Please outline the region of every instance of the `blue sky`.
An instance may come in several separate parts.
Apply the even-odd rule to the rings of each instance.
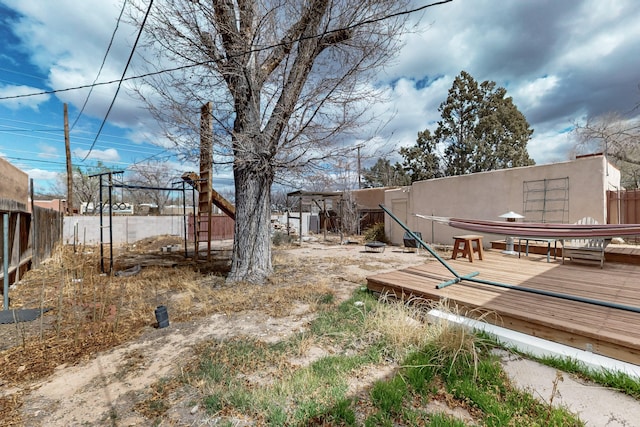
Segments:
[[[506,88],[535,131],[528,151],[538,164],[567,160],[573,145],[571,129],[574,122],[609,112],[627,113],[640,103],[640,4],[635,0],[523,0],[503,2],[492,0],[455,0],[411,18],[419,22],[417,30],[405,36],[405,44],[394,63],[379,73],[379,86],[386,89],[388,101],[370,106],[382,116],[391,119],[385,128],[373,123],[363,155],[375,151],[375,141],[397,148],[414,144],[418,132],[427,128],[433,129],[439,117],[437,107],[445,98],[455,76],[465,69],[479,81],[491,80]],[[100,161],[116,169],[125,169],[145,159],[170,160],[177,173],[197,166],[179,162],[172,155],[171,146],[159,136],[158,128],[141,104],[128,90],[124,84],[108,120],[90,155],[85,159],[114,93],[115,85],[95,87],[81,117],[79,113],[87,96],[88,89],[17,99],[0,99],[0,155],[27,172],[35,181],[36,189],[46,189],[58,173],[64,172],[63,103],[68,103],[70,124],[75,124],[71,132],[71,146],[74,164],[85,167]],[[0,98],[90,84],[95,80],[122,5],[121,0],[0,0]],[[122,73],[137,31],[121,23],[98,81],[117,80]],[[213,180],[216,187],[228,187],[232,184],[230,172],[222,172]]]

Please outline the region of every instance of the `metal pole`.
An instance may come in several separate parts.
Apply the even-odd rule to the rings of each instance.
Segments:
[[[585,298],[577,296],[552,292],[548,291],[525,287],[511,285],[480,279],[474,278],[478,275],[477,271],[465,276],[459,275],[440,257],[425,243],[403,223],[394,215],[381,204],[379,206],[388,214],[418,242],[433,255],[435,256],[437,260],[451,272],[457,278],[441,283],[435,287],[439,289],[454,284],[460,283],[464,280],[476,283],[536,294],[546,296],[611,308],[640,313],[640,307],[628,306],[610,302]]]
[[[4,284],[3,289],[3,308],[5,311],[9,309],[9,256],[8,258],[9,250],[9,213],[4,213],[3,216],[3,268],[4,272],[3,279]]]
[[[34,198],[34,185],[33,178],[30,178],[30,187],[31,209],[31,215],[32,249],[32,259],[34,267],[38,267],[40,263],[40,258],[38,248],[38,240],[39,224],[37,224],[36,219],[35,207]]]
[[[193,209],[192,213],[193,219],[193,224],[194,246],[194,255],[193,259],[197,261],[199,257],[198,230],[198,225],[197,223],[198,219],[196,215],[195,191],[195,187],[192,187],[192,205]]]
[[[108,180],[109,186],[108,190],[109,206],[109,239],[110,239],[109,243],[110,255],[109,270],[109,274],[111,274],[113,269],[113,230],[112,221],[113,217],[112,198],[112,184],[113,186],[112,178],[112,174],[113,173],[109,172],[108,176],[109,182]]]
[[[299,201],[299,243],[301,247],[302,245],[302,214],[303,216],[302,207],[302,196],[300,196]]]
[[[619,309],[636,313],[640,313],[640,307],[628,306],[606,301],[596,300],[565,294],[519,286],[510,285],[474,278],[467,278],[466,280],[477,283],[526,292],[541,295],[547,296],[595,305],[611,308]]]
[[[183,179],[182,184],[182,189],[183,211],[183,217],[184,239],[184,255],[186,259],[188,256],[188,252],[187,248],[188,240],[187,242],[188,237],[187,232],[187,223],[186,200],[186,183]]]
[[[362,187],[361,176],[361,161],[360,150],[361,146],[359,144],[357,147],[357,162],[358,182],[358,189],[361,189]]]
[[[103,236],[103,202],[102,179],[102,173],[99,177],[99,195],[100,213],[99,211],[100,217],[99,223],[100,233],[100,259],[101,273],[105,273],[104,264]]]
[[[407,226],[390,211],[382,204],[378,205],[408,233],[414,239],[421,245],[458,279],[462,278],[453,268],[449,266],[444,259],[443,259],[428,245],[418,236],[410,230],[408,226]]]

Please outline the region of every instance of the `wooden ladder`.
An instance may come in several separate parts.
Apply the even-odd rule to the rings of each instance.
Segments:
[[[200,172],[198,189],[199,193],[198,210],[196,218],[196,253],[194,259],[199,259],[200,242],[207,242],[207,260],[209,260],[211,255],[211,229],[212,199],[212,145],[213,141],[212,124],[212,103],[208,102],[201,107],[200,140]]]
[[[201,170],[200,173],[199,185],[198,210],[196,216],[196,239],[197,247],[196,260],[199,256],[200,243],[207,242],[207,260],[210,260],[211,248],[211,230],[212,200],[211,193],[212,189],[210,184],[211,180],[210,171],[206,170]]]

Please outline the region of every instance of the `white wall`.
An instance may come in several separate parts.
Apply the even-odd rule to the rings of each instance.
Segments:
[[[300,235],[300,225],[299,212],[291,212],[289,220],[289,228],[291,232]],[[313,214],[309,212],[302,212],[302,236],[306,236],[310,234],[309,232],[311,217],[315,216],[317,221],[317,215]],[[270,216],[272,221],[277,220],[283,227],[286,232],[287,214],[282,214],[278,215],[274,214]]]
[[[176,235],[184,238],[184,231],[183,216],[113,216],[113,244],[130,244],[142,239],[162,235]],[[76,243],[81,244],[95,245],[100,243],[100,216],[67,216],[64,218],[63,239],[64,244],[73,244],[75,235]],[[103,242],[109,243],[109,216],[103,216]]]
[[[606,191],[617,189],[620,181],[620,172],[606,161],[603,156],[594,156],[570,161],[546,165],[523,167],[415,182],[410,186],[385,192],[385,205],[402,216],[402,206],[406,205],[406,218],[401,218],[412,230],[421,232],[425,242],[451,244],[455,234],[465,234],[464,230],[455,229],[446,225],[418,218],[414,214],[474,219],[500,220],[499,215],[511,211],[523,213],[523,182],[528,181],[556,179],[568,177],[568,223],[573,223],[586,216],[591,216],[601,223],[606,223]],[[393,223],[392,219],[386,215],[385,228],[387,235],[394,244],[401,244],[404,231]],[[491,240],[502,239],[506,236],[486,235],[482,242],[488,247]]]

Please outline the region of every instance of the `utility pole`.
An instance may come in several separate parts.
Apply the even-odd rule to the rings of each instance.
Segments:
[[[360,151],[361,145],[358,145],[357,148],[357,162],[358,182],[358,189],[360,189],[362,188],[361,179],[361,162]]]
[[[66,214],[73,215],[73,181],[72,168],[70,148],[69,127],[68,116],[68,107],[67,103],[64,103],[64,128],[65,148],[66,156],[67,178],[67,210]]]

